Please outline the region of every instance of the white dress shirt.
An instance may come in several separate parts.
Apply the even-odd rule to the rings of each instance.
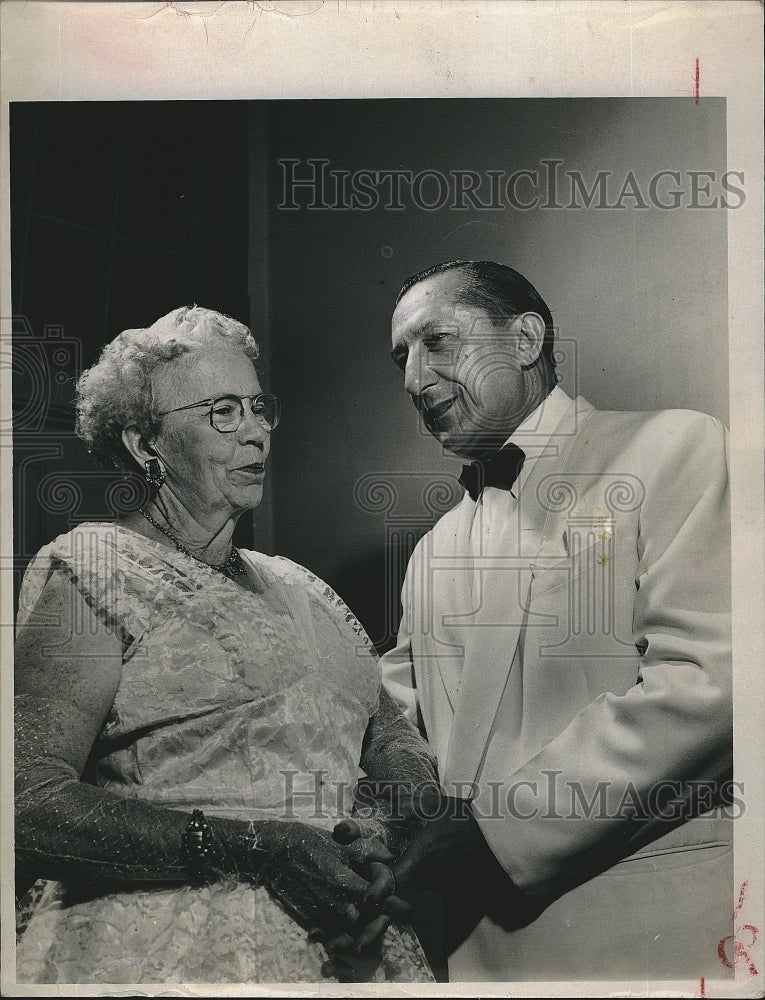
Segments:
[[[549,395],[536,407],[510,436],[502,447],[512,444],[522,449],[525,455],[523,466],[511,491],[492,486],[485,486],[475,502],[470,534],[470,549],[475,559],[483,557],[496,558],[509,551],[514,551],[513,540],[517,538],[518,526],[517,519],[518,500],[533,468],[540,456],[556,457],[557,446],[550,443],[552,435],[571,406],[571,400],[559,386],[555,386]],[[477,565],[473,575],[473,594],[475,599],[479,596],[483,570]]]

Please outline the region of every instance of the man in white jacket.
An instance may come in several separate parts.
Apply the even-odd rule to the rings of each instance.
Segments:
[[[427,428],[443,447],[470,461],[463,474],[466,495],[419,543],[407,568],[398,645],[382,659],[383,683],[411,720],[421,724],[436,755],[445,798],[394,869],[397,881],[436,885],[446,896],[450,978],[456,982],[596,978],[635,979],[724,977],[732,911],[732,745],[729,517],[725,428],[711,417],[685,410],[644,413],[600,412],[580,397],[572,401],[555,382],[552,316],[532,284],[512,269],[492,262],[449,262],[415,275],[402,288],[392,320],[392,355]]]

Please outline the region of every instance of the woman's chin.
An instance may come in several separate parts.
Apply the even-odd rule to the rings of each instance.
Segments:
[[[230,490],[226,498],[234,510],[240,513],[256,507],[262,502],[263,496],[263,482],[261,481],[245,485],[237,485],[236,488]]]

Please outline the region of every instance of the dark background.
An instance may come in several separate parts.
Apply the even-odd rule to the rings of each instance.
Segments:
[[[388,357],[390,318],[397,289],[408,275],[439,260],[463,257],[499,259],[518,268],[537,285],[557,321],[562,386],[604,408],[649,409],[680,406],[708,412],[728,422],[726,212],[701,208],[601,210],[421,210],[405,198],[404,210],[283,210],[283,158],[299,159],[298,175],[308,175],[308,158],[327,158],[330,169],[497,170],[539,169],[542,159],[560,159],[562,170],[580,170],[590,187],[598,170],[612,171],[614,196],[630,169],[644,191],[656,170],[677,170],[688,190],[687,170],[725,171],[725,100],[647,99],[15,103],[11,105],[12,286],[14,322],[15,579],[41,544],[80,521],[112,515],[138,501],[141,486],[96,469],[72,434],[73,379],[121,329],[147,325],[174,307],[196,302],[249,322],[262,348],[262,382],[282,397],[284,418],[274,438],[263,504],[238,527],[237,542],[291,557],[325,578],[349,603],[382,651],[393,643],[403,567],[415,541],[454,500],[460,465],[423,431]]]
[[[42,544],[82,521],[111,517],[137,496],[134,486],[115,492],[116,474],[97,468],[73,434],[73,391],[76,375],[95,361],[103,345],[124,328],[144,326],[183,303],[202,303],[248,321],[247,108],[245,104],[180,102],[173,104],[11,104],[11,200],[12,296],[15,336],[13,357],[16,591],[26,563]]]
[[[526,274],[547,301],[557,324],[563,388],[604,408],[641,409],[688,407],[728,420],[726,212],[703,208],[600,210],[422,210],[406,199],[404,210],[339,211],[283,210],[283,159],[306,160],[325,157],[333,170],[537,170],[543,158],[557,158],[592,184],[598,170],[612,171],[617,191],[631,169],[644,190],[657,170],[689,171],[727,169],[724,99],[652,99],[13,103],[10,110],[14,433],[15,586],[37,548],[79,522],[107,518],[139,505],[142,483],[96,468],[73,435],[72,389],[76,375],[95,361],[102,346],[124,328],[146,326],[173,308],[196,302],[249,323],[262,348],[263,384],[282,398],[284,417],[274,436],[263,504],[237,527],[237,543],[289,556],[327,580],[355,611],[381,652],[392,646],[399,613],[398,594],[408,554],[421,534],[455,501],[460,464],[423,432],[388,356],[390,319],[397,290],[407,276],[442,259],[487,258],[510,264]],[[426,899],[417,928],[438,971],[444,970],[438,913]]]

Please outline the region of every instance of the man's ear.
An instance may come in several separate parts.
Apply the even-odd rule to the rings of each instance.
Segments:
[[[532,367],[541,355],[546,331],[545,322],[539,314],[532,312],[528,312],[520,315],[519,344],[519,355],[523,369],[528,369]]]
[[[123,429],[121,437],[124,445],[141,469],[143,469],[145,462],[149,459],[157,457],[156,453],[153,448],[153,442],[147,442],[137,426],[132,425]]]

